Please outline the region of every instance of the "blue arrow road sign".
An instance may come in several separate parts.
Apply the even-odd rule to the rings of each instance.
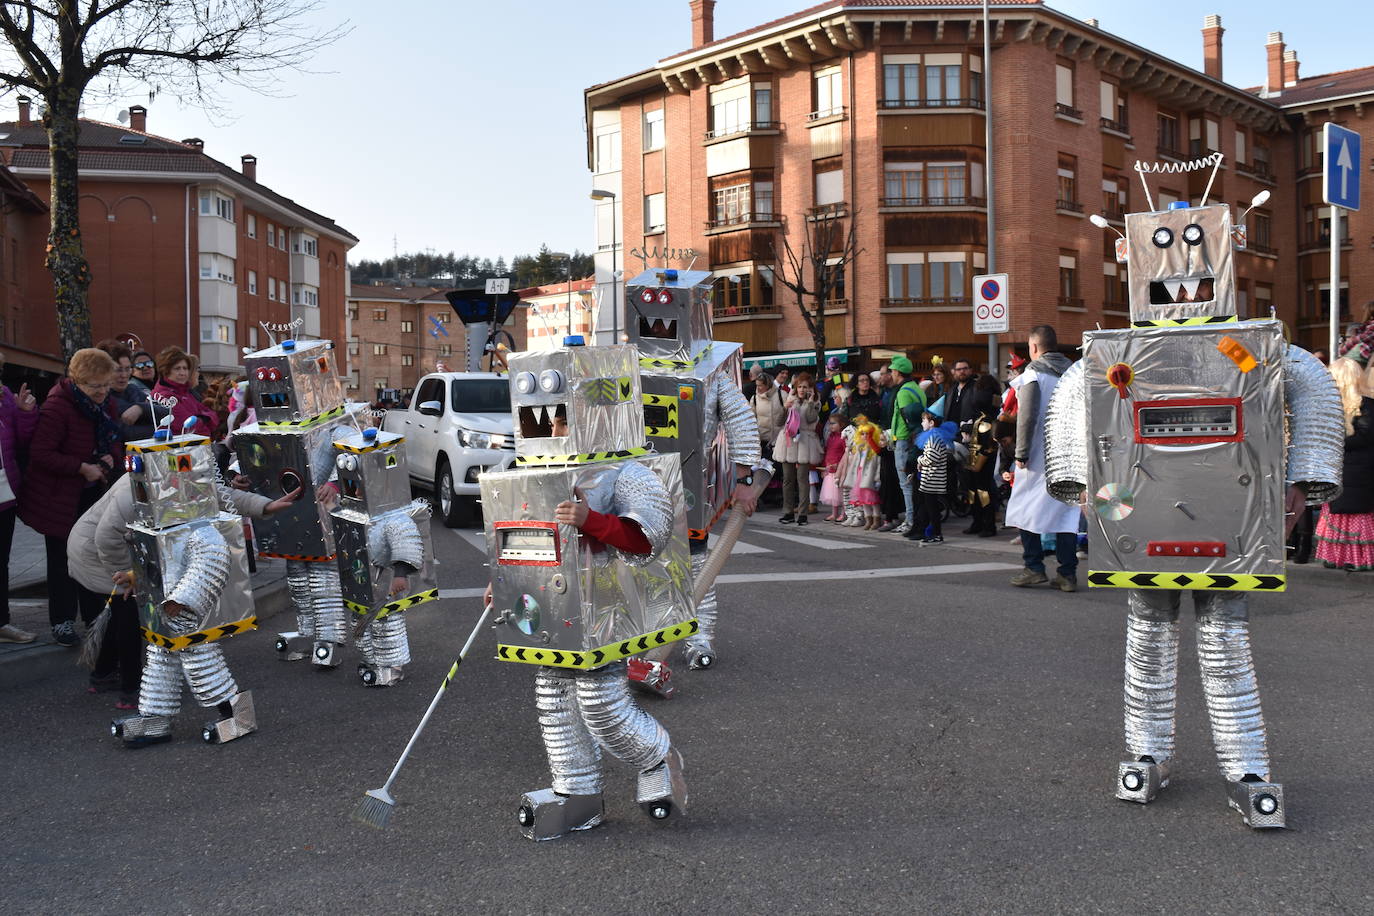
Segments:
[[[438,333],[442,333],[445,337],[449,336],[448,332],[443,323],[439,319],[437,315],[432,315],[428,318],[435,327],[430,332],[432,336],[437,338]]]
[[[1332,123],[1327,123],[1324,127],[1323,139],[1324,159],[1324,202],[1350,210],[1360,210],[1361,136],[1356,132]]]

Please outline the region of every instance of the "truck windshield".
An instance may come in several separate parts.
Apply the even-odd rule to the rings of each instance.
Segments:
[[[453,380],[451,384],[452,409],[457,412],[482,413],[510,413],[509,382],[504,378],[489,379]]]

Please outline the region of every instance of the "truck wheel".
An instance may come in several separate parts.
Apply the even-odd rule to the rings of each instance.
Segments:
[[[448,463],[442,462],[436,475],[435,492],[438,504],[439,515],[445,526],[451,528],[463,527],[468,519],[469,511],[465,503],[470,502],[455,495],[452,470]]]

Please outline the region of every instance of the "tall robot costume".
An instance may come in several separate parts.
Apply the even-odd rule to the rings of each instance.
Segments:
[[[402,436],[367,428],[334,442],[340,498],[339,506],[331,513],[344,606],[369,620],[357,643],[362,661],[357,670],[364,686],[390,686],[400,682],[410,655],[404,611],[438,597],[434,558],[429,531],[429,503],[410,499],[409,471]]]
[[[728,507],[736,482],[761,464],[762,454],[756,418],[741,390],[742,345],[712,339],[712,275],[707,271],[646,270],[626,285],[629,342],[639,348],[647,438],[658,452],[680,454],[688,520],[692,569],[694,580],[706,563],[709,532]],[[712,586],[695,609],[701,630],[685,641],[685,653],[690,669],[705,669],[715,661],[714,639],[718,611],[716,593]],[[670,672],[662,663],[668,652],[660,651],[656,662],[631,661],[631,679],[665,695],[671,695]]]
[[[335,468],[334,441],[351,431],[340,381],[333,371],[332,346],[327,340],[286,340],[245,356],[250,400],[258,421],[236,430],[234,440],[241,472],[251,480],[254,492],[275,499],[303,486],[303,491],[292,507],[254,525],[258,555],[286,559],[288,588],[297,616],[297,630],[278,634],[275,647],[288,660],[305,658],[304,644],[311,644],[312,663],[324,669],[338,665],[337,650],[347,642],[348,621],[341,593],[332,525],[326,507],[317,500],[316,489],[330,480]]]
[[[1175,715],[1181,591],[1192,591],[1197,622],[1198,658],[1214,743],[1231,804],[1253,828],[1283,827],[1286,815],[1282,786],[1271,780],[1267,742],[1249,639],[1248,592],[1284,591],[1285,485],[1299,487],[1310,506],[1326,502],[1340,491],[1343,441],[1342,407],[1334,383],[1319,360],[1286,342],[1278,319],[1237,320],[1232,249],[1245,241],[1226,204],[1206,205],[1206,191],[1199,207],[1180,201],[1164,211],[1127,214],[1117,257],[1128,264],[1132,328],[1085,332],[1082,359],[1065,374],[1053,395],[1047,418],[1047,487],[1054,497],[1076,504],[1086,490],[1089,506],[1090,586],[1130,588],[1125,670],[1125,736],[1130,758],[1118,766],[1116,797],[1145,804],[1169,783],[1175,747]],[[1219,153],[1197,165],[1220,165]],[[1137,163],[1142,176],[1156,167]]]
[[[215,709],[220,717],[205,724],[201,735],[207,743],[225,743],[257,730],[251,693],[239,689],[225,661],[218,639],[256,628],[241,517],[221,509],[216,465],[209,438],[196,435],[173,436],[164,427],[151,439],[127,443],[126,466],[133,494],[136,523],[129,526],[135,590],[143,635],[148,643],[136,714],[115,719],[110,730],[130,748],[170,740],[174,718],[180,711],[183,678],[200,705]]]
[[[682,759],[662,725],[636,705],[629,692],[624,659],[697,632],[691,608],[691,575],[680,465],[677,454],[652,454],[646,446],[637,350],[630,346],[572,347],[509,356],[517,457],[517,468],[480,476],[500,660],[537,665],[536,695],[540,726],[553,778],[551,787],[522,795],[518,813],[522,834],[539,841],[598,825],[603,819],[601,752],[605,751],[639,770],[636,801],[655,820],[686,808]],[[649,553],[634,553],[604,544],[573,526],[555,521],[557,505],[580,499],[594,512],[635,522],[649,546]],[[566,435],[554,435],[566,417]]]

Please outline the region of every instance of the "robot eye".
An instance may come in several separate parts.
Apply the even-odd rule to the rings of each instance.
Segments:
[[[549,394],[555,393],[562,390],[564,383],[563,375],[557,370],[550,369],[542,371],[539,377],[539,386],[542,391]]]
[[[347,470],[347,455],[339,455],[336,459],[336,466],[341,470]]]
[[[267,370],[267,381],[279,381],[282,376],[281,372],[278,368],[272,367]]]
[[[1194,246],[1201,244],[1204,234],[1202,228],[1199,224],[1194,223],[1187,226],[1182,233],[1182,237],[1187,244]]]
[[[672,304],[672,294],[667,290],[663,290],[658,293],[657,298],[658,303],[664,305]]]
[[[255,378],[259,381],[266,381],[268,377],[268,373],[267,369],[263,367],[259,367],[255,372]]]
[[[1174,239],[1174,235],[1172,231],[1166,227],[1159,227],[1154,232],[1152,236],[1152,241],[1155,246],[1162,249],[1170,247],[1173,243]]]
[[[515,388],[518,394],[530,394],[535,391],[537,384],[535,375],[531,372],[526,371],[518,374],[515,379]]]
[[[356,471],[358,467],[358,461],[356,457],[351,455],[346,455],[345,458],[346,463],[345,465],[345,469],[351,472]]]
[[[650,304],[654,302],[655,296],[654,292],[652,290],[644,289],[640,295],[641,301],[646,304]]]

